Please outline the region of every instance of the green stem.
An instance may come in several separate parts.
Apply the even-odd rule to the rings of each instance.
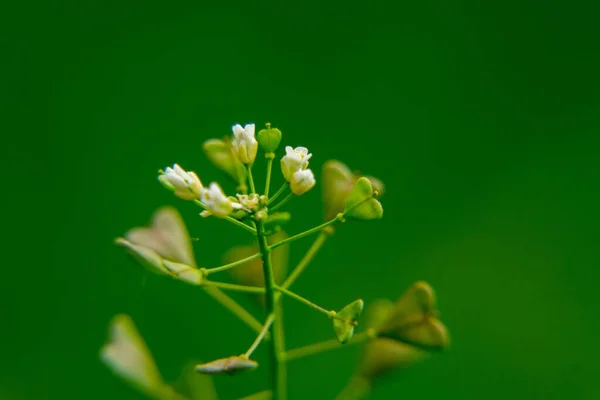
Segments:
[[[317,226],[306,231],[290,237],[274,244],[269,247],[269,250],[272,250],[285,244],[299,239],[309,235],[320,231],[330,225],[342,220],[342,214],[338,214],[335,218],[318,226]]]
[[[267,166],[266,179],[264,195],[268,198],[269,194],[271,177],[272,173],[272,168],[273,160],[275,156],[275,154],[271,152],[272,153],[266,153],[265,156],[267,160]]]
[[[263,294],[265,293],[265,289],[260,287],[247,286],[227,283],[204,280],[201,284],[205,286],[216,287],[225,290],[240,292],[246,293]]]
[[[274,286],[275,290],[279,291],[279,292],[307,305],[312,308],[328,316],[329,318],[333,316],[335,312],[330,311],[323,308],[314,303],[307,299],[297,294],[279,286]]]
[[[257,236],[260,253],[262,254],[263,268],[265,287],[265,303],[267,315],[271,315],[276,312],[275,305],[275,284],[273,270],[271,263],[271,254],[264,231],[264,225],[262,221],[256,221],[257,231]],[[273,400],[284,400],[287,396],[285,382],[279,379],[283,376],[282,369],[286,366],[281,366],[282,362],[279,357],[278,350],[281,346],[279,342],[281,338],[275,332],[273,326],[271,326],[271,333],[273,339],[270,344],[270,372],[273,389]]]
[[[311,246],[308,251],[301,260],[281,286],[281,287],[286,289],[290,287],[305,269],[315,256],[319,249],[322,247],[329,235],[327,232],[322,231],[315,241]]]
[[[347,346],[364,342],[373,338],[374,336],[373,332],[369,331],[366,331],[355,335],[347,344],[342,344],[336,339],[321,342],[313,344],[290,350],[284,353],[283,357],[286,362],[313,355]]]
[[[288,202],[291,198],[295,196],[294,192],[290,193],[282,200],[274,206],[268,210],[271,212],[274,212],[280,208]]]
[[[227,216],[222,218],[222,219],[234,224],[235,225],[240,227],[253,234],[254,235],[256,235],[256,231],[255,229],[240,221],[236,219],[229,216]],[[205,210],[211,211],[207,209],[207,208],[202,202],[198,200],[194,200],[194,203],[198,205]]]
[[[216,287],[212,286],[204,287],[205,292],[209,295],[216,301],[226,308],[243,322],[256,332],[260,332],[262,328],[262,324],[257,320],[246,310],[240,305],[232,299],[226,294]]]
[[[274,332],[277,339],[275,342],[277,354],[280,355],[285,352],[285,333],[283,323],[283,306],[281,303],[276,303],[276,316],[274,328]],[[287,394],[285,389],[287,386],[287,367],[285,362],[280,361],[278,365],[277,373],[281,391],[278,395],[280,399],[287,399]],[[278,296],[281,293],[277,293]],[[277,298],[274,300],[277,302]]]
[[[249,184],[251,193],[253,194],[257,192],[256,191],[253,177],[252,172],[252,164],[248,164],[247,167]]]
[[[208,269],[204,269],[204,274],[209,275],[218,272],[224,271],[235,267],[251,261],[261,257],[261,253],[258,253],[254,255],[225,265],[213,268]]]
[[[272,315],[269,315],[263,327],[259,333],[257,337],[245,354],[244,354],[246,358],[250,358],[251,354],[255,351],[258,346],[262,341],[269,330],[274,320],[275,316],[275,314],[270,314]]]
[[[278,197],[280,197],[289,185],[286,181],[274,195],[274,196],[268,199],[267,206],[268,206],[274,202]]]

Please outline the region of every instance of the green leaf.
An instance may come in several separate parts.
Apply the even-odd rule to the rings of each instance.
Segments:
[[[381,333],[386,336],[408,343],[425,348],[432,349],[443,349],[448,347],[450,343],[450,339],[447,329],[442,322],[437,319],[436,301],[435,292],[428,283],[420,281],[414,284],[398,299],[388,320],[381,328]]]
[[[228,140],[214,139],[210,139],[203,144],[203,149],[206,155],[215,166],[227,174],[239,185],[245,184],[247,173],[246,167],[237,159],[233,152],[229,137]]]
[[[113,372],[131,384],[139,390],[155,398],[160,398],[160,395],[171,390],[165,385],[151,354],[142,338],[131,319],[128,315],[123,314],[115,317],[110,324],[110,333],[108,343],[100,350],[100,358]]]
[[[259,366],[257,362],[241,356],[233,356],[226,358],[218,359],[208,363],[198,365],[194,368],[198,372],[211,375],[225,373],[229,375],[234,375],[238,373],[255,369]]]
[[[341,309],[333,318],[333,322],[334,330],[339,341],[341,344],[347,343],[352,337],[354,333],[354,329],[358,322],[357,321],[364,307],[364,301],[360,298]]]
[[[356,182],[347,200],[344,212],[345,217],[363,220],[381,219],[383,215],[383,209],[380,202],[374,198],[374,191],[371,181],[365,177],[361,177]]]

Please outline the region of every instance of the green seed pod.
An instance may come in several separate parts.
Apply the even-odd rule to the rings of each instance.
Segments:
[[[266,153],[273,153],[279,146],[282,137],[282,133],[279,129],[275,128],[271,128],[270,123],[266,123],[266,128],[259,131],[257,135],[257,139],[260,147]]]
[[[367,344],[365,347],[360,365],[360,374],[370,380],[392,370],[411,366],[413,364],[424,359],[428,356],[427,352],[416,347],[387,338],[377,338]]]

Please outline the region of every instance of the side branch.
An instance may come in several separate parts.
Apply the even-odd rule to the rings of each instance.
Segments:
[[[269,250],[272,250],[276,248],[286,244],[302,238],[314,233],[318,232],[331,225],[339,221],[343,221],[343,214],[339,213],[335,218],[320,225],[310,229],[306,231],[295,235],[269,246]]]

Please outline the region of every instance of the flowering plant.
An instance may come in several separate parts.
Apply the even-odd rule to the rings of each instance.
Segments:
[[[437,318],[436,301],[433,289],[425,282],[416,282],[395,302],[380,300],[371,304],[362,330],[355,333],[364,305],[362,298],[355,300],[338,310],[325,308],[291,290],[291,286],[307,267],[336,228],[348,220],[376,220],[383,217],[383,209],[378,197],[383,193],[383,184],[376,178],[357,175],[338,160],[324,163],[322,176],[325,223],[289,237],[282,228],[292,216],[280,210],[291,198],[306,194],[316,185],[315,175],[308,165],[312,156],[306,147],[286,147],[280,162],[285,183],[274,195],[270,194],[272,168],[282,136],[281,131],[268,125],[255,135],[255,124],[233,126],[233,138],[212,139],[204,143],[204,151],[212,162],[236,182],[238,193],[229,197],[216,181],[204,186],[195,172],[185,170],[177,164],[160,172],[159,181],[179,198],[196,203],[202,209],[201,216],[219,218],[247,231],[255,240],[254,246],[233,248],[226,256],[227,263],[214,268],[198,267],[192,250],[190,237],[178,212],[170,207],[157,210],[150,227],[134,228],[115,241],[152,272],[200,287],[256,332],[256,338],[245,351],[195,366],[192,373],[186,374],[187,386],[177,387],[167,384],[163,379],[148,349],[130,317],[126,315],[116,316],[110,326],[110,337],[100,353],[102,359],[112,371],[152,398],[186,400],[216,399],[217,395],[208,375],[241,373],[259,367],[251,357],[262,343],[266,343],[269,351],[270,382],[268,388],[245,399],[287,399],[287,364],[296,359],[353,344],[363,344],[363,353],[354,375],[339,395],[339,399],[358,399],[367,395],[379,376],[390,370],[408,366],[427,357],[432,351],[446,349],[450,343],[446,328]],[[287,349],[284,342],[282,297],[292,298],[323,314],[331,323],[335,338],[296,349]],[[286,275],[287,248],[291,242],[317,233],[316,240],[290,274]],[[260,295],[266,313],[259,320],[227,295],[227,290]],[[263,192],[257,191],[253,177],[253,167],[260,146],[266,160],[266,183]],[[234,284],[218,281],[212,278],[228,270],[239,283]]]

